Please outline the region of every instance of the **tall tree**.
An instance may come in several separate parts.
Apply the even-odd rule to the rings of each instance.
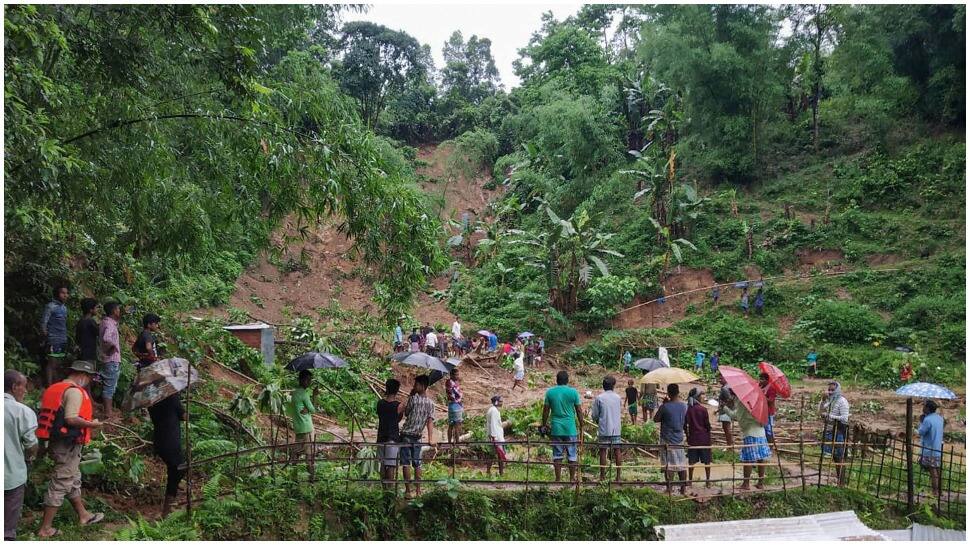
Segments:
[[[483,38],[473,35],[465,42],[460,31],[455,30],[443,47],[444,68],[442,70],[442,84],[446,92],[456,94],[468,102],[477,104],[497,91],[500,86],[499,75],[491,50],[491,41],[487,38]]]
[[[823,93],[824,57],[830,53],[835,44],[837,24],[841,7],[836,5],[811,4],[794,6],[790,19],[792,26],[792,40],[798,42],[797,49],[804,52],[805,59],[802,64],[808,69],[802,69],[800,76],[806,80],[809,93],[808,101],[812,112],[812,142],[816,153],[819,148],[819,107]]]
[[[415,38],[401,31],[397,31],[375,23],[363,21],[351,21],[343,26],[338,47],[342,54],[337,72],[341,87],[349,94],[358,100],[361,117],[368,127],[375,128],[379,116],[386,106],[390,95],[403,91],[408,82],[423,77],[428,68],[422,63],[422,48]]]

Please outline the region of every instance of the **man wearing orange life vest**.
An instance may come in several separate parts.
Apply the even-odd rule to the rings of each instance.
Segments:
[[[72,504],[82,525],[92,525],[104,519],[104,513],[91,513],[85,508],[81,495],[81,473],[79,467],[82,447],[90,442],[93,429],[99,428],[104,424],[93,418],[93,405],[87,389],[96,373],[94,361],[77,360],[68,368],[69,374],[66,379],[50,386],[42,395],[41,408],[36,435],[39,439],[48,441],[47,449],[54,463],[44,502],[43,520],[38,533],[39,537],[45,538],[57,535],[58,531],[52,527],[53,520],[65,497]]]

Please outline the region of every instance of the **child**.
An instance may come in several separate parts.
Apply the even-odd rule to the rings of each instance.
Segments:
[[[636,425],[638,409],[637,408],[639,397],[639,393],[635,385],[635,381],[632,379],[628,379],[628,386],[625,391],[626,397],[626,401],[632,424]]]

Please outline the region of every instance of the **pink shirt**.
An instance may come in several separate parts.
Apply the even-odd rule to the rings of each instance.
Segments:
[[[101,322],[99,328],[99,338],[101,342],[102,361],[107,362],[121,363],[120,352],[120,341],[118,327],[118,322],[109,316],[106,316]]]

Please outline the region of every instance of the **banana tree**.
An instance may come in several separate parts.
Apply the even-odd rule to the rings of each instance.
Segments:
[[[577,309],[579,297],[596,272],[605,277],[611,275],[604,259],[608,256],[624,257],[621,253],[607,247],[614,234],[598,231],[585,209],[569,219],[562,219],[545,203],[541,203],[549,221],[546,230],[540,234],[524,233],[512,242],[532,245],[537,250],[523,259],[527,264],[542,269],[546,277],[550,304],[562,313],[572,313]]]
[[[671,224],[671,228],[675,237],[682,237],[688,234],[688,228],[692,222],[698,218],[703,207],[710,199],[707,197],[699,197],[696,188],[688,184],[681,184],[675,188],[672,199],[673,204],[672,209],[673,216]]]
[[[659,284],[662,285],[670,264],[671,257],[680,265],[683,261],[683,252],[684,248],[689,248],[696,251],[696,246],[688,240],[681,238],[673,238],[669,228],[661,225],[655,218],[649,218],[651,223],[657,231],[662,244],[661,267],[659,275]]]

